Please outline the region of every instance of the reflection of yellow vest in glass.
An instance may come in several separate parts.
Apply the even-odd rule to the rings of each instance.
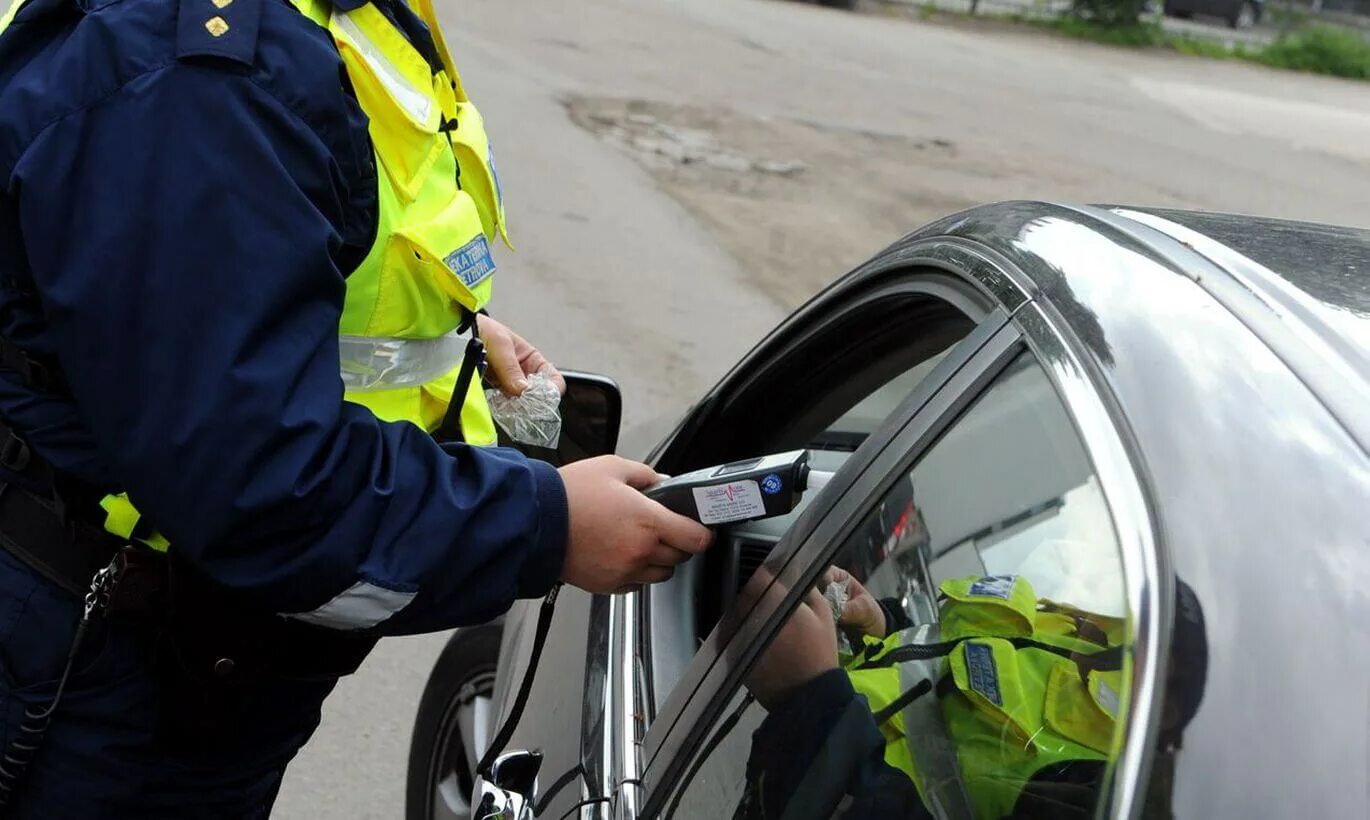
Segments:
[[[1010,815],[1022,790],[1033,775],[1053,765],[1073,761],[1105,761],[1110,754],[1124,677],[1121,670],[1089,669],[1083,677],[1079,663],[1049,648],[1090,656],[1120,644],[1123,623],[1036,598],[1026,578],[999,576],[944,581],[939,642],[957,642],[944,658],[882,665],[879,660],[907,643],[912,629],[878,640],[867,638],[867,649],[846,664],[854,689],[867,698],[871,711],[893,710],[879,727],[886,738],[886,762],[910,775],[925,803],[950,816],[996,818]],[[911,692],[935,665],[939,663],[944,683],[934,731],[927,724],[931,711],[910,711],[928,703],[923,697],[901,708],[896,703],[905,692]],[[1016,637],[1045,648],[1011,643]]]
[[[506,231],[501,193],[480,114],[465,95],[433,14],[431,0],[415,0],[415,9],[429,27],[444,70],[434,73],[428,61],[380,11],[369,3],[347,13],[332,9],[326,0],[292,0],[302,13],[329,31],[341,55],[358,100],[370,120],[370,133],[376,157],[379,210],[377,234],[370,252],[348,279],[340,328],[343,377],[347,400],[368,406],[382,420],[407,420],[433,432],[446,415],[469,338],[471,317],[489,301],[494,267],[489,244]],[[479,378],[471,378],[460,412],[463,439],[472,444],[491,444],[497,438]]]

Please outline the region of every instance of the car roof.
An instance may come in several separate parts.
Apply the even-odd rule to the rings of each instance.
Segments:
[[[1267,268],[1328,308],[1345,312],[1364,327],[1370,325],[1370,230],[1305,222],[1223,213],[1154,208],[1137,208],[1142,212],[1153,214],[1193,229],[1218,241]]]
[[[1215,260],[1249,287],[1260,291],[1263,301],[1289,318],[1297,316],[1299,322],[1337,350],[1338,354],[1366,380],[1370,380],[1370,231],[1355,228],[1222,213],[1145,208],[1139,209],[1113,209],[1122,215],[1150,215],[1203,236],[1226,249],[1229,253],[1214,253]],[[1151,220],[1146,221],[1183,242],[1191,237],[1188,233]],[[1201,244],[1197,251],[1216,250]]]
[[[1107,358],[1110,341],[1100,338],[1099,319],[1103,314],[1130,311],[1126,288],[1164,288],[1160,270],[1188,278],[1262,341],[1332,413],[1366,452],[1370,447],[1370,332],[1370,231],[1241,215],[1116,206],[1069,206],[1024,200],[983,206],[937,221],[904,239],[904,243],[947,233],[981,242],[1019,264],[1019,284],[1028,296],[1040,296],[1055,306],[1079,336]],[[1116,299],[1101,299],[1087,306],[1074,296],[1093,287],[1106,269],[1124,274],[1115,281],[1125,282]],[[1077,265],[1081,253],[1093,253],[1101,265]],[[1138,253],[1159,264],[1149,267],[1132,263]]]

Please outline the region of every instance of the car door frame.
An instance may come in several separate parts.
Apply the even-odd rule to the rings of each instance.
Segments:
[[[1159,570],[1156,525],[1130,436],[1102,382],[1092,374],[1082,343],[1070,334],[1065,321],[1047,302],[1036,301],[1032,279],[1011,264],[964,238],[935,237],[913,241],[899,253],[909,268],[933,266],[973,283],[1000,304],[992,314],[1005,319],[999,327],[977,326],[981,335],[959,356],[945,360],[867,442],[843,471],[845,480],[833,482],[777,546],[772,571],[789,592],[776,607],[748,613],[735,633],[722,641],[716,629],[691,663],[678,698],[669,701],[641,744],[641,764],[631,775],[632,806],[621,817],[658,814],[707,731],[721,714],[745,670],[772,635],[841,542],[841,536],[965,409],[1018,353],[1029,350],[1044,369],[1070,415],[1100,483],[1119,539],[1129,614],[1132,680],[1122,750],[1115,764],[1109,796],[1117,816],[1130,816],[1139,805],[1154,736],[1169,633],[1169,580]]]
[[[673,461],[678,470],[681,454],[692,450],[699,431],[730,406],[732,400],[752,389],[760,373],[823,332],[825,327],[878,298],[906,292],[935,297],[964,313],[976,325],[956,343],[892,416],[901,416],[965,363],[983,343],[1009,320],[1003,304],[1021,305],[1029,298],[1022,281],[1004,275],[1005,261],[997,253],[952,236],[932,244],[909,238],[899,241],[803,305],[741,360],[684,418],[647,460],[660,466]],[[581,803],[582,813],[637,816],[644,759],[641,753],[647,721],[656,709],[644,676],[650,668],[650,619],[646,593],[639,591],[615,596],[595,596],[588,626],[591,637],[584,690],[591,701],[584,705],[585,715],[596,713],[596,720],[582,720],[582,766],[587,788],[601,796]],[[880,449],[879,431],[851,457],[853,463]],[[959,275],[965,269],[977,272],[973,279]]]

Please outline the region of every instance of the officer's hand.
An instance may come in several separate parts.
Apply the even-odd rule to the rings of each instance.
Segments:
[[[846,581],[848,598],[844,605],[838,622],[841,627],[877,638],[885,638],[887,629],[885,614],[877,601],[864,586],[845,570],[832,565],[823,575],[823,586]]]
[[[605,594],[624,591],[638,585],[668,580],[675,566],[707,548],[712,540],[712,532],[697,522],[672,512],[638,492],[663,478],[648,466],[614,456],[603,456],[566,465],[560,469],[567,493],[570,527],[563,577],[569,583],[593,593]]]
[[[747,676],[746,685],[763,707],[771,711],[791,692],[829,670],[838,668],[837,635],[829,605],[822,595],[811,589],[804,599],[790,616]]]
[[[520,395],[526,387],[526,377],[541,371],[551,378],[561,393],[566,392],[566,383],[559,371],[532,345],[501,323],[483,314],[477,314],[478,335],[486,347],[489,367],[486,374],[504,394],[512,397]]]

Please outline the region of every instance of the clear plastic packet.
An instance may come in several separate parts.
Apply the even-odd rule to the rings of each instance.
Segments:
[[[831,583],[824,589],[823,595],[831,608],[835,625],[840,623],[841,616],[849,597],[850,579]],[[850,654],[852,650],[850,641],[844,631],[838,628],[838,636],[839,652]]]
[[[557,447],[561,430],[560,402],[561,395],[554,381],[544,373],[538,372],[527,377],[527,387],[518,397],[509,397],[497,389],[486,390],[486,397],[494,420],[507,436],[515,441],[534,446],[552,449]]]

